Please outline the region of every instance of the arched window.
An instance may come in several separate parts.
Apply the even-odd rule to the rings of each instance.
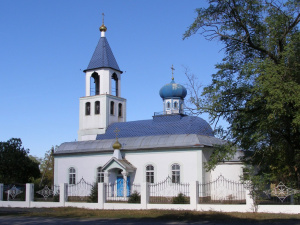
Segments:
[[[153,183],[154,183],[154,166],[152,165],[147,165],[146,168],[146,182]]]
[[[100,114],[100,101],[96,101],[95,104],[95,114]]]
[[[91,84],[90,89],[90,95],[99,95],[100,80],[99,77],[98,73],[94,72],[91,76],[90,84],[91,82],[92,84],[92,78],[93,80],[95,85],[94,86],[93,88]]]
[[[97,170],[97,182],[99,183],[103,183],[104,181],[104,172],[102,171],[102,167],[98,167]]]
[[[180,183],[180,165],[178,164],[173,164],[172,167],[172,183]]]
[[[71,167],[70,169],[69,167],[69,184],[75,184],[76,182],[76,172],[75,168]]]
[[[178,105],[178,103],[176,102],[174,102],[174,108],[177,109]]]
[[[85,107],[85,115],[90,115],[90,110],[91,106],[90,102],[86,102]]]
[[[112,100],[110,103],[110,114],[113,115],[114,115],[114,103]]]
[[[167,108],[170,108],[170,102],[167,102]]]
[[[115,93],[115,96],[119,96],[118,89],[118,77],[116,73],[113,73],[112,78],[112,79],[114,82],[114,87],[112,87],[112,91],[114,95]]]
[[[121,117],[122,117],[122,105],[120,102],[118,105],[118,116]]]

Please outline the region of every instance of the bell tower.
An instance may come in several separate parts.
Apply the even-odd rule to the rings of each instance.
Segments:
[[[82,71],[85,73],[85,96],[80,98],[79,122],[78,141],[92,140],[96,140],[96,135],[105,133],[107,127],[111,124],[117,122],[126,122],[126,99],[121,97],[121,76],[122,72],[119,67],[105,36],[107,29],[104,23],[104,17],[103,22],[100,28],[101,36],[86,70]]]

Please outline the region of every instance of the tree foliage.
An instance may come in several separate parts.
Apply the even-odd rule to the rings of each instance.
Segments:
[[[212,75],[212,83],[204,89],[202,96],[192,96],[191,100],[200,112],[208,112],[212,121],[223,118],[230,124],[227,130],[220,128],[220,133],[230,141],[229,145],[237,145],[246,151],[245,162],[258,166],[260,173],[270,174],[272,182],[281,181],[300,185],[300,150],[299,146],[300,138],[300,37],[299,29],[300,13],[300,1],[294,0],[210,0],[207,8],[196,9],[198,15],[194,22],[185,33],[184,39],[199,32],[208,40],[219,39],[224,45],[225,56],[222,61],[216,65],[217,73]],[[224,150],[218,154],[214,154],[212,158],[220,157],[220,153],[224,155]]]
[[[55,149],[53,146],[52,146],[50,150],[46,151],[44,158],[42,159],[41,160],[40,166],[41,176],[40,180],[38,180],[40,186],[44,186],[46,185],[50,187],[54,184],[54,160],[53,153]]]
[[[33,160],[29,156],[29,150],[23,147],[21,139],[17,138],[13,138],[5,142],[0,142],[0,183],[10,184],[13,183],[26,183],[31,181],[31,180],[40,176],[39,163]]]

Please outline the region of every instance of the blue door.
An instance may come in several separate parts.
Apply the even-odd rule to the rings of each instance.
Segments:
[[[122,176],[118,176],[120,177],[117,177],[117,196],[119,197],[123,197],[124,191],[124,180]],[[130,194],[130,176],[128,176],[127,179],[127,198]]]

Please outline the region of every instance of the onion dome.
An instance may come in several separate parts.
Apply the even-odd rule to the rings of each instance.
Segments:
[[[160,90],[159,93],[162,99],[170,98],[179,98],[184,99],[186,97],[187,93],[187,91],[185,87],[179,84],[175,83],[174,79],[172,79],[172,81],[168,84],[164,85]]]
[[[106,32],[107,31],[107,27],[103,24],[102,24],[99,29],[101,33],[102,31]]]
[[[112,149],[121,149],[122,145],[118,142],[118,138],[115,143],[114,143],[112,147],[114,148]]]

